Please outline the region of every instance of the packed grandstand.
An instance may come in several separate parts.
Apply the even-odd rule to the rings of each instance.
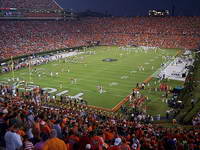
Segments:
[[[100,45],[136,45],[160,47],[169,48],[188,48],[190,49],[198,47],[200,38],[200,32],[199,28],[200,17],[174,17],[160,18],[138,17],[132,18],[85,18],[83,20],[59,21],[1,21],[1,27],[0,34],[4,37],[0,42],[0,47],[2,51],[0,55],[1,59],[10,58],[13,54],[18,56],[24,54],[29,54],[58,49],[69,47],[75,47],[85,45],[87,44],[87,41],[100,41]]]
[[[130,116],[125,118],[117,113],[108,114],[104,112],[89,108],[85,105],[70,104],[70,107],[66,107],[60,102],[56,105],[50,105],[52,100],[48,99],[48,94],[43,92],[42,88],[37,88],[32,91],[25,92],[21,95],[18,90],[9,85],[1,84],[0,89],[0,149],[6,148],[6,150],[16,150],[20,149],[29,150],[83,150],[87,149],[96,150],[176,150],[200,150],[200,130],[197,128],[200,124],[200,113],[195,114],[190,122],[194,126],[191,128],[170,128],[157,124],[153,123],[154,119],[149,115],[140,111],[135,111],[130,114],[124,114]],[[8,20],[0,19],[0,57],[1,63],[16,56],[31,55],[43,52],[75,47],[88,46],[92,43],[98,43],[99,45],[136,46],[144,46],[166,48],[177,48],[195,50],[199,47],[200,41],[200,17],[132,17],[128,18],[124,17],[111,17],[105,18],[90,17],[86,18],[80,18],[76,20],[38,20],[14,20],[10,19]],[[54,0],[0,0],[0,8],[52,9],[53,10],[62,9]],[[190,92],[197,86],[193,84],[193,73],[186,80],[186,93]],[[42,102],[38,104],[32,99],[39,99],[46,102],[43,106]],[[195,63],[193,68],[199,68],[198,63]],[[197,62],[200,60],[198,52]],[[173,125],[177,123],[174,118]],[[190,101],[193,108],[194,102]]]

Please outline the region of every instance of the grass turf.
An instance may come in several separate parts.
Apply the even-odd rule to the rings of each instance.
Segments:
[[[163,61],[162,56],[175,56],[178,50],[176,49],[161,49],[156,51],[152,50],[145,52],[140,48],[130,48],[130,50],[123,50],[118,47],[112,46],[113,47],[102,46],[100,47],[94,47],[86,49],[86,51],[94,51],[97,53],[95,55],[91,55],[83,54],[78,56],[78,60],[83,59],[78,63],[74,63],[64,62],[64,60],[56,61],[41,65],[30,68],[33,72],[30,79],[29,68],[22,69],[14,72],[14,76],[19,78],[20,80],[24,80],[33,82],[33,83],[42,87],[47,87],[56,88],[58,91],[69,90],[69,95],[75,95],[81,92],[84,92],[83,98],[88,101],[88,104],[102,107],[107,108],[112,108],[131,92],[133,87],[135,87],[136,83],[144,81],[147,77],[153,74],[160,66]],[[12,73],[6,73],[0,75],[0,81],[9,79],[7,78],[12,78]],[[154,112],[158,107],[160,105],[164,106],[158,102],[157,104],[153,101],[149,106]],[[102,85],[104,90],[107,92],[100,94],[96,88],[98,85]],[[109,62],[105,62],[101,60],[107,58],[112,58],[117,59],[117,61]],[[71,84],[70,78],[77,78],[77,84]],[[138,71],[138,66],[142,66],[146,69],[143,71]],[[55,74],[57,71],[59,75],[53,75],[53,77],[49,76],[52,71]],[[155,95],[151,98],[153,99],[158,96]],[[35,72],[33,71],[36,67],[37,71]],[[154,69],[152,70],[151,66],[154,66]],[[70,72],[66,72],[69,68]],[[37,77],[40,73],[41,77]],[[60,85],[61,85],[62,83],[62,89]]]
[[[155,116],[159,114],[162,116],[164,116],[166,115],[166,111],[170,109],[165,101],[166,100],[165,93],[164,91],[155,91],[151,89],[158,88],[159,88],[160,83],[164,83],[170,86],[172,89],[176,87],[177,86],[183,86],[183,83],[185,82],[180,81],[170,80],[166,80],[159,82],[159,80],[154,78],[154,79],[149,82],[150,86],[148,87],[146,87],[146,89],[141,91],[141,93],[149,98],[149,101],[147,101],[143,104],[146,105],[147,111],[147,113],[152,115]],[[168,95],[168,99],[170,97],[172,97],[172,93]],[[164,103],[163,101],[164,99]]]

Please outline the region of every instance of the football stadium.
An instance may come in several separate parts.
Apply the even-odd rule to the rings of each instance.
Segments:
[[[200,59],[200,16],[171,16],[168,11],[150,11],[148,16],[116,17],[107,15],[103,16],[96,13],[87,15],[66,10],[54,0],[31,0],[27,1],[17,0],[0,0],[0,122],[0,150],[85,150],[89,149],[94,150],[200,150],[200,144]]]

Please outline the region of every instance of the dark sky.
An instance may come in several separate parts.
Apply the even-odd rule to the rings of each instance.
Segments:
[[[175,15],[200,15],[200,0],[56,0],[63,8],[67,9],[71,9],[76,12],[78,12],[83,11],[88,9],[94,11],[102,12],[106,12],[106,11],[111,14],[117,16],[125,16],[138,15],[138,16],[142,15],[146,15],[149,9],[170,9],[171,11],[173,1],[175,8]]]

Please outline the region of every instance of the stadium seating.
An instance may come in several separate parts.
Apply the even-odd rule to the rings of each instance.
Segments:
[[[19,56],[23,54],[31,54],[46,51],[69,47],[73,47],[78,46],[87,45],[87,41],[100,41],[100,44],[105,45],[130,45],[147,46],[167,48],[197,48],[200,40],[200,17],[174,17],[160,18],[138,17],[133,18],[88,18],[79,20],[67,21],[69,22],[62,21],[56,22],[58,21],[1,21],[0,34],[4,37],[0,42],[0,49],[2,50],[0,54],[0,58],[3,59],[8,58],[12,56]]]
[[[1,129],[0,136],[0,146],[5,146],[5,141],[7,146],[12,146],[8,144],[10,139],[7,138],[8,135],[15,134],[12,140],[16,140],[16,135],[23,138],[22,142],[20,138],[15,146],[19,148],[23,145],[24,149],[33,148],[41,150],[45,147],[53,147],[55,143],[61,143],[57,146],[63,145],[63,150],[82,150],[86,149],[99,150],[106,149],[111,150],[115,149],[119,150],[123,150],[123,148],[136,150],[145,149],[163,150],[182,149],[186,148],[191,150],[195,150],[199,149],[200,135],[200,131],[195,129],[183,130],[180,128],[165,128],[158,125],[154,125],[149,122],[149,116],[146,115],[139,112],[133,112],[131,119],[126,119],[114,116],[108,116],[95,111],[84,109],[73,109],[73,107],[66,107],[64,110],[63,106],[40,105],[42,100],[43,101],[48,97],[39,89],[27,92],[23,94],[18,92],[18,90],[13,91],[11,86],[1,85],[0,88],[0,125]],[[23,97],[19,97],[20,94]]]

